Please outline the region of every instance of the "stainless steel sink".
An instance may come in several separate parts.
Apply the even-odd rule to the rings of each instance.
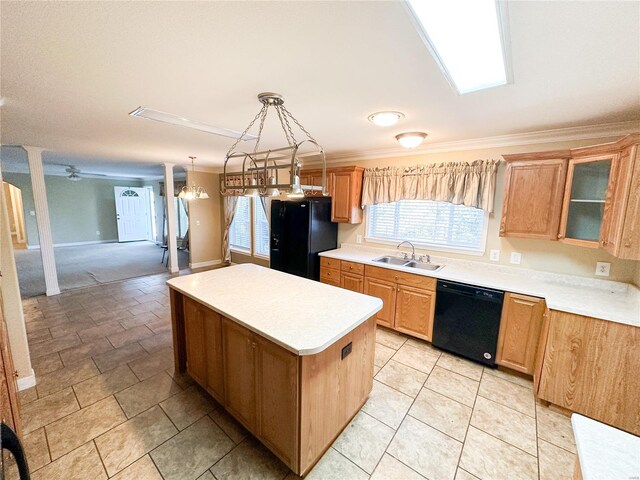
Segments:
[[[436,271],[440,270],[443,266],[444,265],[437,265],[429,263],[424,263],[413,261],[411,261],[407,263],[402,266],[413,268],[414,268],[431,271]]]
[[[383,263],[394,265],[401,265],[399,266],[405,265],[408,261],[408,260],[391,256],[384,256],[377,258],[373,259],[373,261]]]

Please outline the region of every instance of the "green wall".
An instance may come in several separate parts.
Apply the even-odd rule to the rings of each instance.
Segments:
[[[45,176],[45,180],[53,240],[54,244],[111,240],[117,240],[114,186],[143,186],[142,181],[135,181],[85,178],[77,182],[72,182],[62,176]],[[3,172],[4,181],[8,182],[21,189],[24,208],[24,215],[28,246],[39,244],[36,216],[29,215],[35,210],[30,178],[28,174]],[[100,230],[100,235],[95,234]]]

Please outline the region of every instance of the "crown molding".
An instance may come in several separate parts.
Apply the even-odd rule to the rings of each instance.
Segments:
[[[491,148],[515,146],[593,139],[600,139],[640,132],[640,120],[631,121],[554,129],[516,134],[504,135],[464,140],[445,142],[428,143],[416,149],[407,149],[400,147],[352,152],[327,154],[327,160],[333,162],[352,160],[366,160],[390,157],[405,157],[425,154],[473,150]]]

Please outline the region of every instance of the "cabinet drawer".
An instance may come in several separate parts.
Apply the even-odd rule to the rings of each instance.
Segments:
[[[365,276],[368,277],[375,278],[400,284],[418,287],[430,290],[435,290],[436,284],[436,279],[420,275],[412,274],[384,268],[366,265],[365,270]]]
[[[335,269],[339,270],[340,268],[341,262],[340,260],[326,257],[321,257],[320,261],[321,269],[326,268]]]
[[[340,270],[325,267],[321,267],[320,276],[320,282],[330,284],[336,286],[340,286],[341,279]]]
[[[345,260],[341,261],[341,269],[343,272],[347,272],[362,275],[364,274],[364,264],[356,263],[357,262],[343,261]]]

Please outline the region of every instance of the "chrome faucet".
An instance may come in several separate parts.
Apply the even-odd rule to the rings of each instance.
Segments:
[[[406,243],[410,245],[412,249],[411,260],[415,261],[416,257],[415,256],[415,248],[413,244],[411,242],[407,241],[403,241],[397,245],[397,249],[399,250],[400,246],[401,246]],[[404,254],[404,258],[406,259],[409,257],[408,256],[405,252]]]
[[[427,254],[419,256],[418,262],[424,262],[425,257],[426,259],[426,263],[429,264],[431,263],[431,260],[430,255]]]

